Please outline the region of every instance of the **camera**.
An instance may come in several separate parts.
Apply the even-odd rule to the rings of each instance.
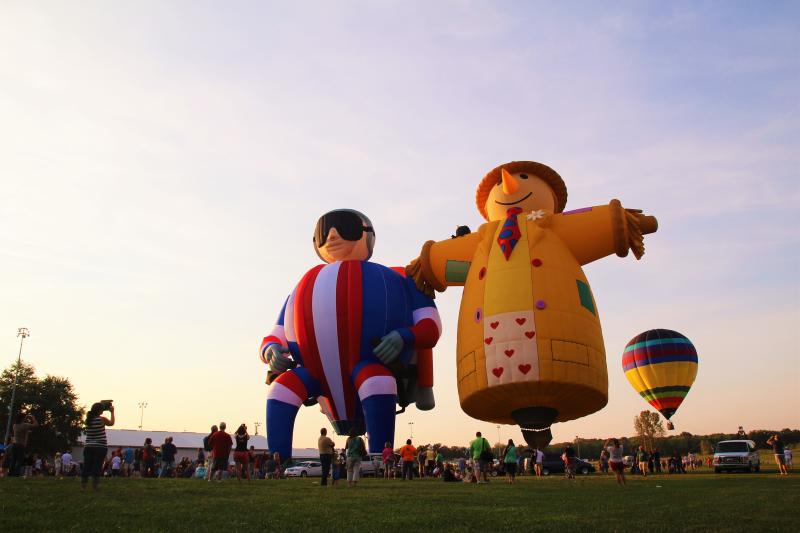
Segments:
[[[99,402],[105,412],[110,410],[112,406],[113,400],[103,400]]]

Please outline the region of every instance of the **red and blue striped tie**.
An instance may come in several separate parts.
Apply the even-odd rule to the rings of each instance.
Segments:
[[[517,220],[517,215],[521,213],[522,209],[518,207],[514,207],[507,210],[507,216],[497,240],[506,259],[509,260],[511,254],[521,235],[520,232]]]

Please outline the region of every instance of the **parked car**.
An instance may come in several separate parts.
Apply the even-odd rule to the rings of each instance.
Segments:
[[[559,474],[559,473],[563,474],[565,471],[565,466],[560,454],[550,454],[546,453],[542,465],[542,475]],[[580,459],[576,459],[575,473],[586,475],[596,471],[595,467],[590,463]]]
[[[376,477],[382,477],[384,473],[384,466],[380,456],[371,457],[369,456],[363,456],[361,464],[360,475],[363,477],[371,476]]]
[[[322,473],[321,463],[318,461],[303,461],[294,466],[287,468],[284,473],[288,477],[321,477]]]
[[[760,459],[754,441],[750,440],[728,440],[718,442],[714,453],[713,462],[715,472],[741,470],[751,472],[760,472]]]

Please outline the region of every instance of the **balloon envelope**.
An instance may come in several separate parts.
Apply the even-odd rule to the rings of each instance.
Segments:
[[[689,339],[677,332],[665,329],[648,330],[633,338],[626,346],[622,359],[622,365],[626,377],[636,391],[668,420],[675,413],[690,389],[697,374],[698,360],[696,349]]]

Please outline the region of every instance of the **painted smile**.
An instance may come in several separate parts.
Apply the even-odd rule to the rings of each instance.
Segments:
[[[532,195],[532,192],[529,192],[527,195],[520,199],[516,201],[512,202],[502,202],[495,200],[496,203],[502,205],[513,205],[519,203],[523,201]]]

